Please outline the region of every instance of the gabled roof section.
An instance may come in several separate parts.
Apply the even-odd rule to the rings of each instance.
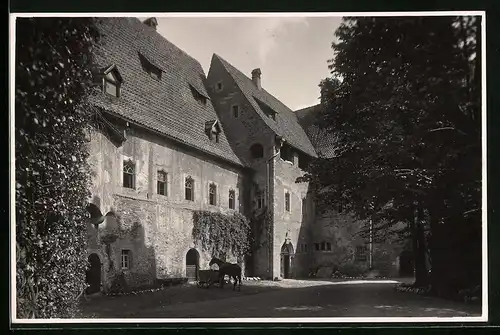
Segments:
[[[263,88],[259,89],[256,87],[252,80],[218,55],[214,54],[211,62],[217,61],[221,63],[226,70],[232,77],[249,102],[265,122],[276,134],[281,136],[293,147],[313,157],[317,157],[316,152],[308,137],[298,122],[296,115],[291,110]],[[275,120],[268,117],[257,101],[261,102],[267,106],[276,113]]]
[[[104,69],[103,74],[105,75],[109,75],[107,74],[111,73],[115,75],[117,80],[121,83],[123,82],[123,78],[119,71],[117,66],[114,64],[111,65]]]
[[[158,65],[152,57],[149,57],[145,54],[147,54],[147,52],[141,51],[138,52],[140,58],[142,62],[146,62],[154,66],[160,70],[160,71],[165,72],[165,70],[159,65]]]
[[[298,121],[314,146],[319,156],[325,158],[332,158],[337,156],[337,152],[336,137],[334,132],[319,127],[318,123],[321,122],[319,118],[322,112],[323,105],[319,104],[298,110],[294,113],[297,115]]]
[[[230,146],[222,128],[218,143],[211,142],[203,131],[206,120],[217,120],[217,115],[210,100],[202,104],[192,98],[191,85],[201,94],[208,97],[205,82],[206,78],[200,63],[164,38],[153,28],[146,25],[136,18],[124,17],[100,18],[98,25],[102,41],[96,49],[94,53],[98,67],[103,67],[115,64],[125,80],[121,87],[121,94],[119,98],[111,99],[104,94],[100,94],[92,98],[94,103],[108,112],[129,121],[137,124],[178,142],[237,165],[243,165]],[[142,68],[139,53],[163,71],[160,81],[153,78]]]

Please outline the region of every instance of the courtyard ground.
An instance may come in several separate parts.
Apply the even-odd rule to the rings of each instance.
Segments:
[[[83,317],[112,318],[178,318],[273,317],[440,317],[455,317],[480,316],[482,307],[432,297],[422,296],[411,293],[395,292],[396,281],[353,281],[331,280],[284,280],[280,282],[264,281],[255,282],[249,281],[244,283],[240,292],[233,291],[229,284],[222,290],[216,287],[208,289],[197,288],[194,284],[167,288],[159,291],[140,293],[136,295],[111,297],[102,296],[90,299],[82,304]]]

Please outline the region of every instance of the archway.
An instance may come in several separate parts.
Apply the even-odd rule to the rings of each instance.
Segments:
[[[281,248],[280,267],[281,273],[281,277],[284,278],[292,278],[293,268],[294,249],[292,243],[289,241],[285,241]]]
[[[90,285],[86,290],[86,294],[90,294],[100,292],[101,286],[101,262],[99,257],[96,253],[92,253],[88,258],[90,266],[87,270],[86,275],[86,283]]]
[[[400,277],[413,277],[414,275],[414,268],[413,255],[411,251],[405,250],[399,256],[399,273]]]
[[[186,277],[190,280],[197,280],[199,265],[199,260],[200,256],[197,250],[193,248],[188,251],[186,255]]]

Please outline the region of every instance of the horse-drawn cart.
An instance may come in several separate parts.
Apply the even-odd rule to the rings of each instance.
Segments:
[[[199,287],[203,287],[210,288],[211,285],[219,282],[219,271],[215,270],[199,270],[198,273],[198,277],[197,286]]]

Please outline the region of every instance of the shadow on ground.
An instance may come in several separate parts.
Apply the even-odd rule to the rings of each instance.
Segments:
[[[243,283],[241,292],[235,291],[228,287],[222,289],[215,287],[208,289],[198,288],[193,285],[167,288],[156,292],[148,292],[131,296],[109,297],[98,297],[82,304],[83,317],[112,318],[208,318],[295,317],[457,317],[480,316],[480,306],[473,306],[437,298],[395,291],[395,281],[304,281],[290,280],[278,283],[269,281]]]

